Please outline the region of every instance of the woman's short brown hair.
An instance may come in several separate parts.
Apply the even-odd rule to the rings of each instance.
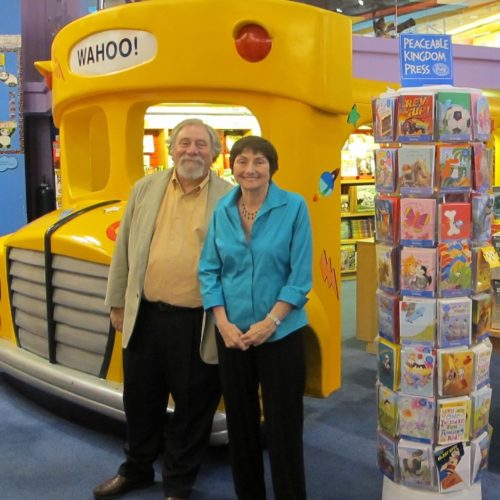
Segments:
[[[276,150],[272,143],[262,137],[256,136],[245,136],[234,143],[234,144],[230,152],[230,167],[233,171],[234,162],[237,156],[244,152],[243,151],[248,149],[254,153],[260,153],[268,160],[270,167],[270,176],[271,178],[278,169],[278,155]]]

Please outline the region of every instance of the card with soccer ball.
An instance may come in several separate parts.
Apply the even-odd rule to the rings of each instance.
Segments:
[[[461,92],[437,92],[437,116],[438,140],[443,141],[469,141],[472,139],[471,118],[471,102],[469,93]]]

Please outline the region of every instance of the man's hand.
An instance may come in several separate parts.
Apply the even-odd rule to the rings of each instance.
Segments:
[[[110,319],[112,326],[116,329],[114,330],[122,331],[123,327],[124,313],[124,308],[111,308],[110,315]]]

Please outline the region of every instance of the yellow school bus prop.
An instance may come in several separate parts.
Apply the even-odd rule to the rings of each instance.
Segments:
[[[61,30],[53,42],[51,60],[36,64],[52,87],[54,121],[60,130],[61,152],[62,208],[35,221],[15,233],[0,239],[0,367],[19,378],[112,416],[121,416],[121,335],[110,327],[107,311],[103,305],[107,272],[124,207],[133,183],[143,175],[143,150],[144,116],[148,107],[160,103],[201,103],[247,107],[258,120],[262,134],[277,146],[281,167],[275,179],[282,187],[302,194],[309,204],[314,236],[314,285],[307,308],[310,322],[307,340],[308,372],[307,393],[324,397],[340,386],[340,356],[339,187],[334,182],[340,159],[340,151],[349,129],[345,119],[352,107],[351,32],[349,19],[331,12],[284,0],[153,0],[107,9],[75,21]]]

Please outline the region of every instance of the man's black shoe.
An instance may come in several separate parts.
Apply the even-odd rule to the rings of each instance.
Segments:
[[[118,497],[134,489],[139,489],[148,487],[154,484],[154,480],[135,480],[129,479],[119,474],[107,480],[98,486],[93,490],[94,498],[97,499],[110,499]]]

